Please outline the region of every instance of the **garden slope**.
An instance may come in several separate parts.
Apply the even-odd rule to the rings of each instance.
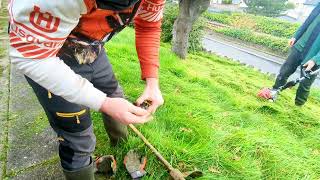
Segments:
[[[256,71],[224,58],[204,53],[188,56],[187,60],[180,60],[171,53],[169,45],[163,44],[161,48],[161,61],[160,80],[165,103],[156,113],[153,121],[138,127],[143,133],[173,165],[183,171],[198,169],[202,170],[205,174],[202,179],[298,179],[320,179],[320,173],[320,107],[320,91],[313,91],[312,96],[306,106],[302,108],[294,107],[294,90],[285,91],[276,103],[265,102],[256,98],[256,93],[262,86],[272,86],[272,79]],[[129,100],[134,101],[143,90],[144,85],[140,78],[139,64],[136,56],[132,29],[126,29],[105,46],[117,77],[124,89]],[[99,113],[92,113],[97,137],[96,155],[111,154],[117,155],[119,170],[116,179],[128,179],[122,164],[123,157],[129,149],[135,148],[148,156],[147,170],[148,174],[145,179],[167,179],[168,175],[165,169],[134,134],[130,132],[129,143],[110,149]]]

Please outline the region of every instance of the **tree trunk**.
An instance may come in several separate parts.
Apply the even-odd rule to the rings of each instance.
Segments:
[[[173,29],[172,50],[173,52],[177,54],[180,58],[185,59],[187,54],[189,44],[188,43],[189,37],[190,31],[191,33],[193,23],[195,22],[204,11],[206,11],[210,3],[210,0],[180,0],[179,7],[179,14],[177,18],[174,23]]]

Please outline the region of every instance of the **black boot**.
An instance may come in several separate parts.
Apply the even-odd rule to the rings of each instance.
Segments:
[[[91,164],[86,167],[82,168],[78,170],[73,171],[63,170],[66,180],[94,180],[94,169],[93,162],[91,162]]]
[[[119,122],[114,120],[109,116],[105,114],[103,114],[103,120],[105,129],[108,135],[110,140],[111,146],[116,146],[121,140],[126,141],[127,139],[128,133],[127,126],[124,125]]]

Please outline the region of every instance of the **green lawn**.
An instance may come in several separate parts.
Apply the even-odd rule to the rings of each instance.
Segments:
[[[153,121],[138,127],[143,133],[166,158],[176,167],[183,171],[198,169],[202,170],[205,175],[202,179],[320,179],[320,121],[318,116],[320,112],[320,92],[315,90],[306,106],[299,108],[294,105],[294,90],[289,90],[283,93],[279,100],[274,104],[257,99],[255,94],[262,86],[272,86],[272,79],[256,71],[224,58],[204,53],[188,56],[187,60],[180,60],[170,52],[170,45],[165,44],[161,45],[161,61],[160,80],[165,103],[157,112]],[[140,78],[140,71],[135,49],[132,29],[126,29],[105,46],[107,50],[117,76],[129,99],[133,101],[139,96],[143,89],[144,85]],[[147,155],[148,159],[147,167],[148,175],[145,179],[168,179],[168,174],[165,169],[135,135],[130,133],[129,143],[110,149],[99,113],[93,113],[97,142],[96,155],[111,154],[117,155],[119,169],[117,179],[128,179],[122,164],[124,154],[134,148]]]

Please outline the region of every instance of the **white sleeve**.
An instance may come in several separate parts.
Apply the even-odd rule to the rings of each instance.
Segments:
[[[16,64],[17,68],[24,74],[54,94],[62,97],[70,102],[86,106],[98,111],[106,98],[106,94],[97,89],[88,81],[75,73],[62,61],[56,55],[70,33],[77,25],[81,16],[86,10],[86,5],[83,0],[63,1],[50,1],[32,0],[18,1],[13,0],[9,2],[10,28],[10,47],[9,52],[12,63]]]
[[[91,108],[95,110],[99,110],[106,98],[106,94],[95,88],[89,81],[73,72],[66,64],[57,57],[54,57],[41,60],[35,60],[19,58],[11,58],[12,61],[17,67],[21,72],[36,82],[43,87],[47,89],[54,94],[62,97],[68,101],[74,103],[83,105]]]

